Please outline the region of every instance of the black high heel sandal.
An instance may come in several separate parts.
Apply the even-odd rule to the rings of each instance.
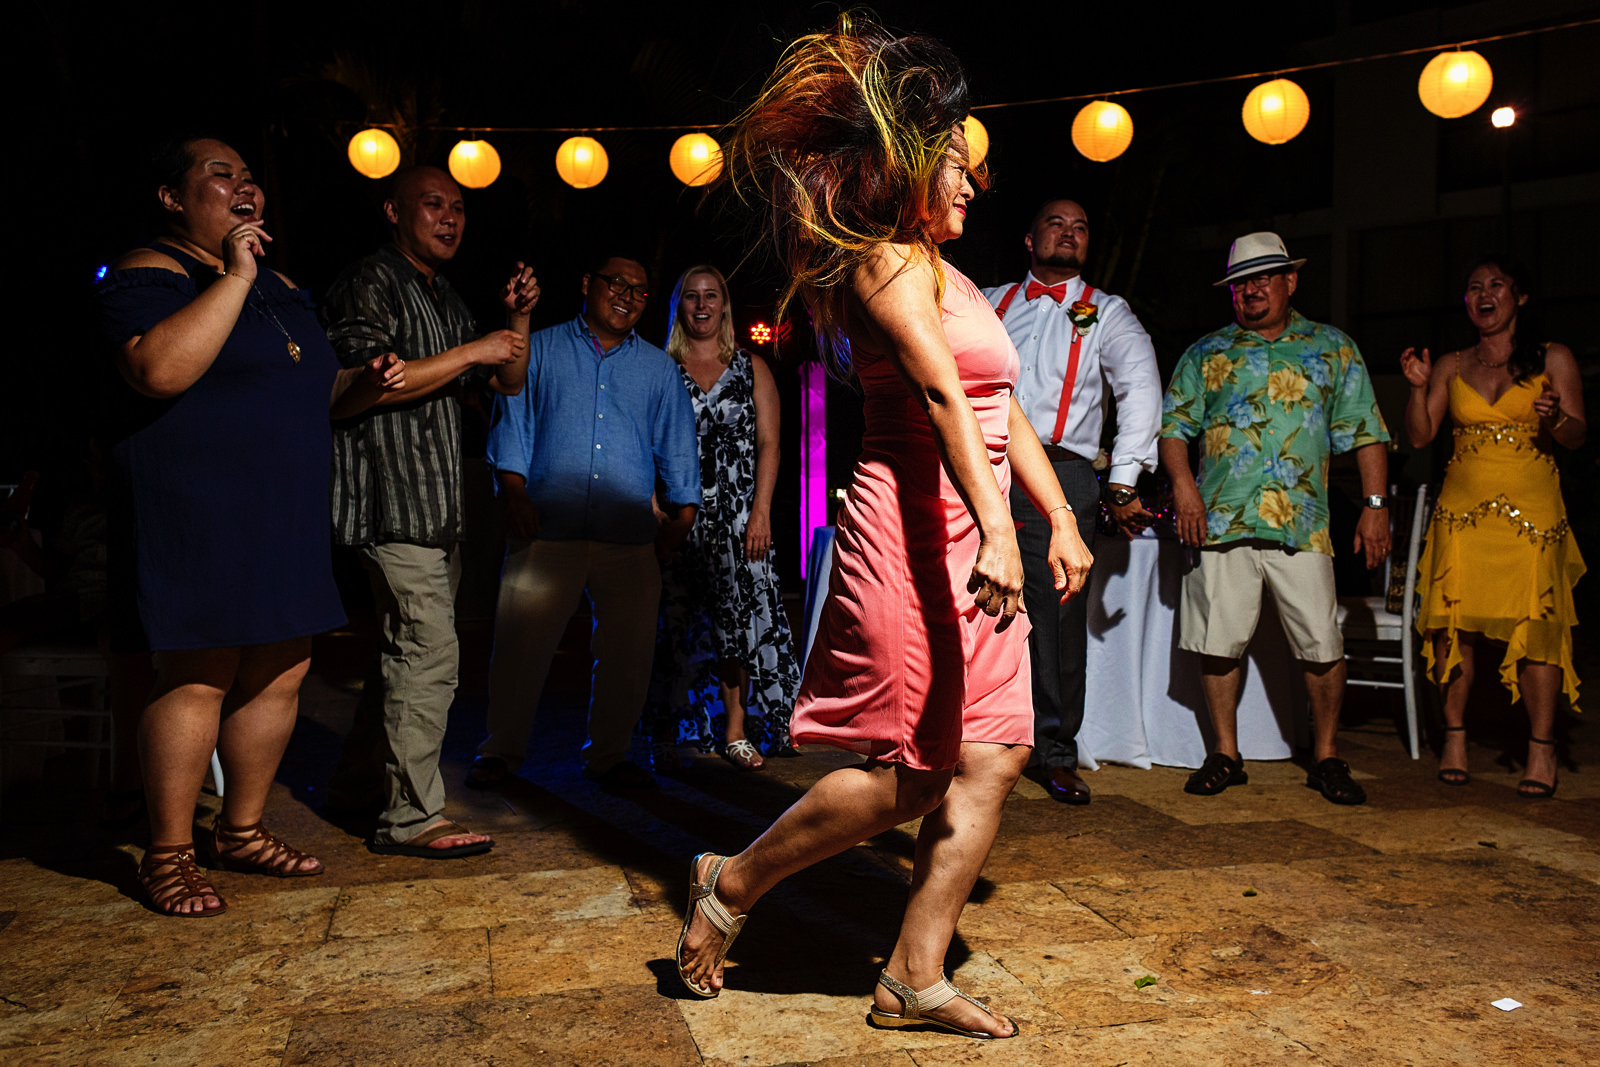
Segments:
[[[1448,785],[1455,786],[1464,786],[1470,783],[1470,776],[1467,770],[1452,768],[1441,768],[1437,773],[1438,780]],[[1453,727],[1447,726],[1443,728],[1446,733],[1466,731],[1465,725]]]
[[[1530,778],[1525,778],[1518,783],[1518,795],[1527,799],[1543,800],[1554,798],[1557,786],[1556,782],[1546,783]],[[1529,737],[1530,743],[1554,747],[1557,743],[1553,740]]]

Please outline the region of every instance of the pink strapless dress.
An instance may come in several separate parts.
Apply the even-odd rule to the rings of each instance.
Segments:
[[[837,516],[837,539],[827,595],[791,725],[793,743],[824,743],[921,770],[954,768],[962,741],[1031,746],[1033,729],[1027,616],[997,634],[996,621],[976,608],[967,586],[980,542],[979,531],[940,461],[927,415],[912,398],[890,360],[862,357],[856,367],[864,395],[865,434],[849,492]],[[1009,499],[1010,470],[1007,458],[1009,403],[1019,370],[1019,356],[991,306],[969,279],[947,264],[942,323],[968,398],[978,418],[998,488]]]

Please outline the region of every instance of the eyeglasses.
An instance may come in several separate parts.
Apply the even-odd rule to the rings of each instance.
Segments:
[[[1268,272],[1234,280],[1229,283],[1230,291],[1237,293],[1253,288],[1265,289],[1269,288],[1274,278],[1281,276],[1284,272]]]
[[[629,284],[621,275],[610,275],[595,273],[590,275],[605,282],[612,296],[622,296],[630,300],[636,298],[641,301],[648,300],[648,286],[644,284],[635,285]]]

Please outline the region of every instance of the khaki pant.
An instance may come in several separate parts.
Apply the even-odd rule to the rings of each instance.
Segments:
[[[554,654],[582,595],[587,591],[594,619],[591,643],[593,662],[588,737],[581,752],[585,770],[599,774],[625,759],[648,692],[661,588],[660,569],[652,545],[621,545],[590,541],[511,541],[508,545],[497,606],[486,737],[477,751],[504,760],[514,768],[523,761],[537,708]]]
[[[1276,546],[1242,542],[1201,550],[1199,566],[1183,577],[1179,625],[1181,649],[1214,657],[1238,659],[1243,656],[1256,630],[1264,590],[1272,594],[1291,650],[1296,657],[1310,663],[1330,663],[1343,659],[1343,639],[1336,620],[1337,603],[1332,556],[1310,551],[1291,552]]]
[[[370,580],[379,621],[379,653],[370,672],[330,793],[330,800],[355,801],[381,788],[382,813],[373,839],[379,843],[403,843],[420,832],[444,810],[446,792],[438,766],[449,713],[458,679],[459,651],[454,615],[454,600],[460,572],[454,549],[388,543],[362,546],[359,553]]]

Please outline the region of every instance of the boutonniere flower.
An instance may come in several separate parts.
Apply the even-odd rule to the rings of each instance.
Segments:
[[[1068,315],[1079,337],[1085,337],[1098,318],[1098,308],[1095,304],[1080,300],[1075,302],[1069,307]]]

